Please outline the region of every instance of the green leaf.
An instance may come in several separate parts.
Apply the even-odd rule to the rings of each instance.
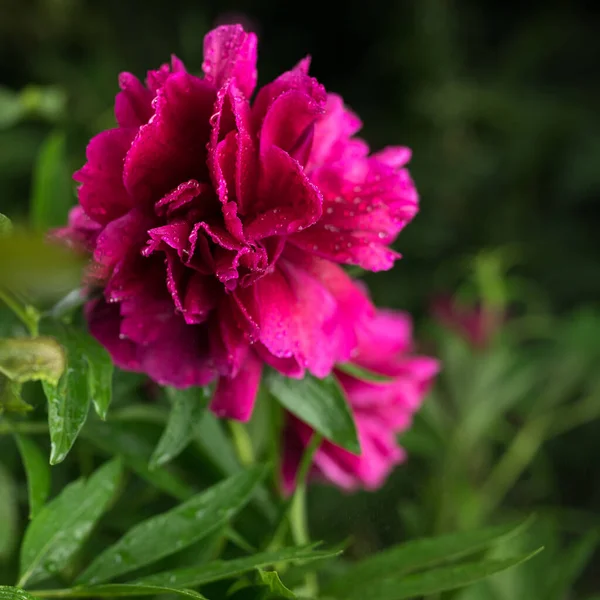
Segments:
[[[514,535],[528,526],[531,520],[525,521],[436,537],[413,540],[381,552],[352,565],[351,569],[332,581],[327,587],[326,593],[340,597],[359,587],[392,576],[397,577],[413,571],[474,554],[501,539]]]
[[[32,185],[32,195],[30,205],[30,211],[31,223],[34,228],[43,231],[53,227],[58,227],[66,222],[69,209],[73,203],[73,192],[71,178],[66,163],[65,137],[62,132],[52,132],[41,146],[34,169]]]
[[[266,380],[268,388],[272,394],[284,407],[335,444],[356,454],[360,454],[360,447],[356,427],[346,399],[337,381],[331,375],[323,379],[318,379],[308,374],[301,380],[291,379],[271,370],[268,374]]]
[[[21,589],[15,587],[5,586],[0,586],[0,600],[35,600],[34,596]]]
[[[2,374],[0,372],[0,416],[4,411],[24,414],[32,410],[32,407],[23,400],[21,396],[21,392],[22,384],[12,381]]]
[[[202,418],[208,403],[209,399],[205,388],[193,387],[185,390],[167,389],[167,393],[172,403],[172,407],[165,430],[150,460],[150,468],[154,469],[159,466],[163,465],[171,460],[184,450],[194,436],[196,426]]]
[[[392,378],[388,376],[380,374],[350,362],[336,364],[336,369],[356,378],[365,381],[377,383],[391,382]]]
[[[131,425],[126,424],[122,425],[109,422],[103,423],[90,420],[83,433],[84,437],[108,456],[120,456],[125,464],[140,476],[152,485],[179,500],[188,500],[194,493],[192,488],[176,475],[164,468],[150,470],[148,465],[152,449],[151,444],[134,430]]]
[[[84,356],[88,366],[88,385],[90,397],[97,413],[105,421],[112,398],[112,384],[114,369],[114,365],[110,356],[106,349],[89,334],[79,330],[75,330],[75,342],[79,350]]]
[[[5,215],[1,213],[0,214],[0,236],[3,236],[10,233],[12,230],[12,223],[10,219]]]
[[[254,569],[291,561],[300,561],[307,562],[329,558],[340,554],[339,549],[331,550],[315,550],[315,545],[301,547],[287,548],[276,551],[260,553],[250,556],[226,561],[222,560],[213,561],[203,565],[173,570],[155,574],[138,580],[139,584],[154,585],[172,585],[176,587],[196,587],[209,583],[238,576]]]
[[[67,367],[57,384],[43,381],[43,388],[48,401],[48,419],[51,443],[50,463],[54,465],[63,461],[72,447],[88,416],[90,401],[90,391],[88,381],[88,362],[80,350],[78,342],[78,335],[72,328],[53,321],[42,321],[41,326],[45,333],[50,333],[54,335],[66,350],[67,358]]]
[[[342,596],[335,596],[347,600],[399,600],[424,596],[464,587],[527,561],[543,550],[540,548],[534,552],[502,560],[488,560],[445,567],[407,576],[399,575],[380,580],[373,580],[366,584],[355,588]]]
[[[38,337],[36,338],[22,338],[0,339],[0,372],[13,381],[20,383],[35,380],[42,380],[56,385],[65,368],[65,355],[59,343],[50,337]]]
[[[105,464],[94,473],[87,481],[80,479],[67,486],[58,497],[43,507],[26,531],[21,549],[20,586],[42,580],[64,569],[85,541],[96,523],[112,502],[120,484],[122,469],[120,461],[114,460]]]
[[[183,549],[208,535],[230,520],[248,501],[267,470],[263,467],[256,467],[237,474],[197,495],[182,504],[167,512],[151,518],[135,526],[116,543],[98,556],[78,579],[78,583],[92,584],[101,583],[144,566]]]
[[[10,473],[0,464],[0,561],[10,556],[13,550],[16,540],[18,521],[18,512],[16,488]]]
[[[28,438],[21,435],[15,434],[17,444],[27,475],[29,502],[30,509],[29,514],[30,519],[34,519],[44,504],[50,491],[51,477],[47,458],[33,441]]]
[[[80,586],[64,590],[52,590],[52,597],[69,598],[97,598],[120,597],[151,596],[155,596],[161,594],[172,594],[185,597],[206,600],[204,596],[199,593],[192,590],[182,589],[176,589],[172,587],[160,586],[149,586],[134,584],[105,584],[107,585],[92,586],[88,587]]]
[[[257,580],[260,585],[266,587],[269,593],[261,595],[263,599],[266,600],[271,598],[275,599],[286,598],[296,598],[296,596],[287,588],[283,584],[277,573],[273,571],[267,572],[259,569],[257,573]]]

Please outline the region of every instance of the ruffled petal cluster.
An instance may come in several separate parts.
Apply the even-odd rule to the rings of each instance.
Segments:
[[[207,34],[204,45],[203,78],[190,74],[178,58],[148,74],[145,84],[129,73],[121,74],[115,108],[118,127],[96,135],[87,148],[87,164],[73,176],[79,183],[79,204],[72,212],[65,236],[94,255],[90,276],[103,292],[102,297],[89,303],[86,310],[91,332],[105,345],[120,368],[147,373],[156,382],[182,388],[217,381],[212,408],[218,415],[244,420],[250,416],[264,364],[297,379],[309,372],[320,378],[330,373],[337,362],[348,360],[358,343],[355,322],[374,311],[370,302],[339,265],[350,264],[374,271],[390,268],[398,255],[388,246],[417,212],[418,197],[406,167],[411,153],[405,148],[389,148],[371,155],[365,142],[354,136],[362,124],[337,95],[330,94],[310,75],[308,58],[255,93],[257,38],[238,26],[222,26]]]

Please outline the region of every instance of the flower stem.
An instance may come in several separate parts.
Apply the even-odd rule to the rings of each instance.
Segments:
[[[48,424],[41,422],[29,422],[25,421],[21,422],[13,422],[5,420],[0,422],[0,435],[13,434],[13,433],[32,434],[42,434],[48,432]]]
[[[251,466],[255,461],[254,452],[252,442],[248,433],[244,425],[238,421],[230,420],[228,422],[234,447],[240,463],[244,466]]]
[[[311,467],[315,453],[321,444],[322,440],[322,436],[315,432],[313,435],[309,444],[305,450],[300,464],[297,476],[296,487],[289,506],[289,514],[290,528],[294,542],[297,546],[307,545],[311,542],[310,537],[307,515],[306,490],[306,480]],[[311,572],[306,574],[305,581],[306,594],[310,597],[316,597],[318,594],[318,580],[315,573]]]
[[[22,322],[27,328],[31,336],[38,336],[38,331],[39,314],[32,306],[23,306],[7,292],[4,290],[0,289],[0,299]]]

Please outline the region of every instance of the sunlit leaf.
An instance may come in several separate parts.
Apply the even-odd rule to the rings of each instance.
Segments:
[[[99,555],[78,579],[78,583],[93,584],[102,583],[156,561],[188,546],[207,536],[227,522],[247,503],[255,489],[266,473],[264,467],[256,467],[239,473],[199,494],[171,510],[140,523],[125,534],[119,541]]]
[[[1,213],[0,214],[0,236],[2,236],[8,234],[12,231],[12,223],[8,217]]]
[[[30,519],[34,518],[43,506],[50,492],[51,476],[47,457],[43,454],[39,448],[33,441],[26,437],[21,435],[15,435],[17,443],[26,471],[28,484],[29,502],[30,509],[29,514]]]
[[[301,380],[285,377],[274,371],[269,371],[266,381],[268,388],[272,394],[284,407],[335,444],[356,454],[360,454],[360,447],[356,427],[346,399],[343,392],[334,377],[330,376],[323,379],[318,379],[308,374]]]
[[[5,586],[0,585],[0,600],[35,600],[34,596],[21,589],[15,587]]]
[[[27,528],[21,550],[20,580],[18,585],[33,584],[65,569],[86,540],[95,524],[112,502],[120,484],[122,469],[119,460],[113,460],[103,465],[88,480],[80,479],[67,486],[57,497],[41,509],[38,515]]]
[[[12,380],[20,383],[39,379],[56,385],[65,368],[65,355],[63,349],[55,339],[47,337],[39,337],[35,338],[24,338],[0,339],[0,372]]]
[[[259,569],[257,573],[257,580],[261,586],[266,587],[269,593],[260,596],[265,600],[272,598],[274,599],[287,598],[296,598],[296,596],[284,585],[276,572],[272,571],[267,572]]]

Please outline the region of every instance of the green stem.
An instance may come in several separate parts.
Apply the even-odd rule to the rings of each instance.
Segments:
[[[40,317],[38,313],[33,307],[29,306],[24,307],[6,291],[0,289],[0,301],[4,302],[9,309],[18,317],[27,328],[31,336],[38,336],[38,323]]]
[[[41,422],[29,422],[25,421],[21,422],[0,421],[0,435],[13,434],[13,433],[32,434],[42,434],[48,432],[48,424]]]
[[[238,421],[230,420],[228,422],[234,447],[240,463],[244,466],[251,466],[255,461],[254,452],[252,442],[248,433],[244,425]]]
[[[308,474],[313,462],[314,455],[322,442],[322,436],[315,432],[312,437],[309,444],[305,450],[298,471],[296,483],[296,488],[292,497],[289,508],[289,516],[290,528],[294,542],[297,546],[307,545],[311,542],[307,517],[306,494],[306,482]],[[318,593],[318,580],[315,572],[306,573],[305,582],[306,594],[310,597],[317,597]]]
[[[529,422],[521,429],[498,463],[481,489],[483,502],[482,511],[483,518],[494,510],[513,486],[536,455],[546,436],[552,421],[551,415],[545,415]]]
[[[292,521],[292,509],[295,499],[298,494],[305,493],[306,481],[315,453],[321,444],[323,439],[322,435],[318,433],[314,433],[308,445],[304,451],[298,470],[296,478],[296,487],[293,494],[284,504],[282,508],[278,524],[269,544],[266,546],[265,551],[273,551],[280,547],[284,537],[287,527]]]

